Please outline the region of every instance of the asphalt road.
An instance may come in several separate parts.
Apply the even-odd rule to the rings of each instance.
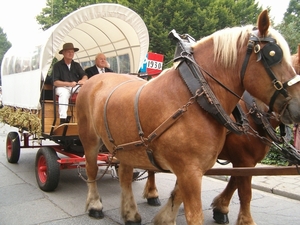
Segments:
[[[103,201],[105,218],[100,220],[90,219],[85,211],[85,205],[87,190],[87,186],[85,182],[79,178],[76,169],[68,170],[61,170],[59,185],[54,192],[44,192],[40,190],[37,184],[34,171],[34,166],[37,149],[22,149],[20,159],[18,164],[11,164],[7,162],[5,152],[5,145],[7,132],[12,129],[4,125],[0,130],[0,225],[31,224],[51,225],[62,224],[86,224],[109,225],[123,224],[120,215],[120,188],[117,180],[107,173],[98,183],[99,191]],[[266,225],[299,224],[300,218],[300,212],[299,201],[265,192],[254,190],[251,206],[252,214],[255,220],[258,225]],[[212,218],[212,212],[210,205],[213,199],[225,186],[227,182],[208,177],[204,177],[203,181],[202,196],[202,202],[204,214],[205,225],[211,225],[216,224]],[[148,206],[145,200],[142,196],[145,180],[133,182],[133,188],[143,224],[152,224],[151,221],[155,214],[160,208]],[[157,186],[160,194],[160,199],[163,204],[166,202],[175,183],[175,178],[174,174],[158,173],[156,177]],[[235,222],[239,208],[239,201],[237,195],[235,194],[231,203],[229,216],[230,224],[235,224]],[[186,224],[184,214],[183,206],[181,206],[176,223],[180,225]]]

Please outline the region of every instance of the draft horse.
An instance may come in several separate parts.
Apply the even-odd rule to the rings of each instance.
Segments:
[[[253,167],[265,157],[269,150],[272,142],[281,143],[284,141],[276,134],[275,128],[281,124],[276,115],[268,113],[268,107],[260,101],[253,99],[246,91],[244,98],[239,103],[246,114],[250,129],[246,135],[237,135],[231,132],[228,133],[224,146],[217,159],[222,159],[231,162],[233,167]],[[222,193],[215,197],[211,205],[213,209],[213,217],[216,222],[220,224],[225,224],[229,223],[228,214],[230,200],[237,189],[240,202],[240,208],[236,224],[256,225],[251,215],[250,204],[252,197],[252,185],[251,187],[252,176],[231,176],[225,188]]]
[[[297,81],[297,76],[290,62],[290,55],[287,43],[279,33],[269,27],[270,21],[266,9],[258,16],[258,30],[251,26],[230,28],[218,31],[194,44],[189,51],[185,51],[176,61],[176,65],[157,78],[149,82],[124,74],[109,73],[94,76],[83,85],[77,97],[77,105],[78,131],[85,153],[88,182],[88,190],[86,206],[90,216],[101,219],[104,215],[102,211],[103,207],[97,187],[96,178],[98,169],[97,162],[97,154],[103,142],[113,156],[117,157],[120,162],[119,171],[119,180],[121,188],[121,214],[125,224],[141,224],[141,217],[138,211],[132,190],[132,184],[133,168],[139,168],[152,171],[169,171],[175,174],[177,179],[175,186],[167,203],[154,218],[154,224],[175,224],[179,206],[183,202],[187,224],[203,224],[203,216],[201,198],[201,187],[202,177],[214,164],[223,147],[228,129],[238,133],[244,133],[243,127],[233,122],[229,117],[238,102],[238,97],[246,90],[253,96],[261,100],[280,115],[280,121],[288,124],[300,121],[299,107],[300,103],[300,85]]]
[[[233,167],[253,167],[264,158],[269,150],[272,141],[277,143],[282,141],[278,138],[274,129],[281,124],[276,115],[268,114],[268,107],[262,102],[253,98],[248,92],[245,92],[242,99],[238,103],[244,113],[244,120],[247,121],[249,128],[247,132],[249,134],[241,135],[232,132],[228,132],[223,148],[218,158],[232,163]],[[229,203],[235,191],[238,190],[238,192],[240,203],[240,210],[236,224],[242,224],[253,225],[255,224],[250,211],[250,204],[252,196],[251,181],[253,176],[231,176],[223,192],[216,197],[214,199],[212,203],[213,213],[213,217],[216,222],[220,224],[225,224],[229,223],[228,215],[229,211]],[[155,182],[155,172],[151,171],[148,171],[148,177],[143,194],[149,205],[156,206],[160,205],[160,202]]]
[[[273,130],[281,124],[276,115],[272,115],[268,114],[269,109],[265,104],[248,96],[246,101],[245,97],[240,103],[243,109],[247,114],[249,124],[258,135],[237,135],[231,132],[227,136],[224,146],[218,158],[227,160],[232,162],[233,167],[253,167],[265,157],[270,148],[269,142],[262,138],[262,137],[279,144],[282,140],[275,136],[275,130]],[[235,190],[237,189],[240,202],[240,209],[236,224],[256,225],[251,215],[250,204],[252,197],[252,193],[251,184],[252,176],[231,176],[225,189],[219,195],[215,197],[212,203],[214,218],[217,223],[224,224],[229,222],[228,218],[229,206],[230,201]],[[299,74],[299,66],[298,55],[296,54],[292,56],[292,64],[297,74]]]

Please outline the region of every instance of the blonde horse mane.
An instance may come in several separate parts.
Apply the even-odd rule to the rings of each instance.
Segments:
[[[214,61],[222,64],[226,68],[232,67],[236,65],[237,58],[237,54],[238,50],[245,46],[247,40],[248,42],[248,37],[252,32],[253,28],[252,24],[244,27],[239,27],[227,28],[218,31],[209,36],[206,37],[198,41],[193,47],[196,48],[200,44],[212,38],[214,45]],[[268,34],[272,37],[277,40],[277,44],[282,48],[283,54],[283,60],[291,64],[291,57],[289,47],[283,36],[274,29],[270,28]]]

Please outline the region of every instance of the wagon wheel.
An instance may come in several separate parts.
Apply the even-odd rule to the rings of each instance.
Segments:
[[[54,149],[49,147],[43,147],[38,150],[36,157],[35,166],[35,171],[37,183],[41,190],[48,192],[53,191],[57,188],[59,180],[60,174],[60,165],[57,161],[58,157]]]
[[[16,132],[9,132],[7,136],[6,143],[6,157],[8,162],[13,163],[17,163],[19,159],[20,155],[20,141],[19,134]]]

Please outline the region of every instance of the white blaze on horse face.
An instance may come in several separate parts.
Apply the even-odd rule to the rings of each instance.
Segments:
[[[288,83],[288,86],[291,86],[299,82],[300,80],[300,75],[296,75],[294,78],[289,81],[288,81],[287,85]]]

